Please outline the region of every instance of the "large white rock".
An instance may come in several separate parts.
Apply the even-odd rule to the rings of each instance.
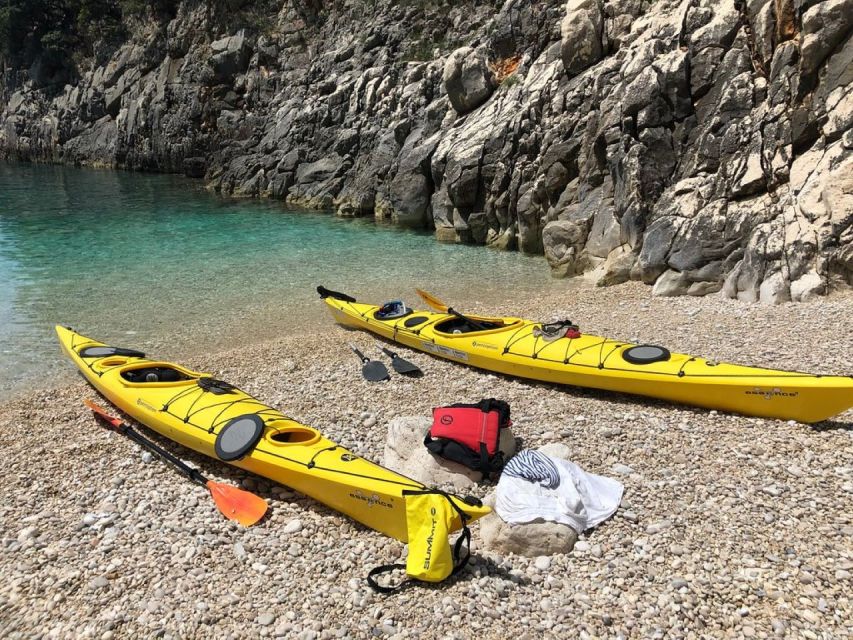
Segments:
[[[791,283],[790,290],[790,294],[793,301],[800,302],[806,302],[812,300],[816,297],[824,294],[826,289],[826,284],[824,279],[814,270],[810,270],[797,280]]]
[[[495,511],[480,520],[480,536],[483,549],[501,555],[512,553],[527,557],[548,556],[560,553],[567,553],[572,550],[578,538],[578,534],[568,525],[553,522],[539,521],[522,524],[512,524],[504,522]],[[483,502],[494,508],[495,495],[493,491]]]
[[[419,416],[405,416],[392,419],[389,424],[386,444],[382,460],[382,465],[429,486],[451,485],[459,489],[465,489],[475,485],[481,480],[481,474],[462,465],[435,456],[425,448],[423,440],[432,423],[431,418]],[[502,430],[499,447],[507,459],[516,453],[515,437],[509,428]]]

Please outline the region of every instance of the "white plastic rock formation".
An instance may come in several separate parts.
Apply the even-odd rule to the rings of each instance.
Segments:
[[[432,423],[431,418],[419,416],[405,416],[395,418],[389,422],[387,439],[382,464],[391,469],[429,486],[438,486],[451,485],[459,489],[464,489],[475,485],[481,478],[481,474],[462,465],[435,456],[426,449],[423,440]],[[516,452],[515,437],[509,428],[501,430],[500,449],[507,459]]]

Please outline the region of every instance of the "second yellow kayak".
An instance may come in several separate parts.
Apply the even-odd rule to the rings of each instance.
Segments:
[[[635,344],[572,331],[557,339],[545,339],[541,323],[514,317],[467,316],[471,323],[454,314],[428,311],[410,311],[402,317],[383,319],[379,306],[357,302],[353,297],[318,287],[334,319],[339,323],[372,332],[389,340],[456,362],[504,374],[542,381],[641,395],[684,404],[768,418],[790,419],[808,423],[825,420],[853,406],[853,378],[846,376],[828,376],[713,362],[699,357],[670,352],[662,347]]]

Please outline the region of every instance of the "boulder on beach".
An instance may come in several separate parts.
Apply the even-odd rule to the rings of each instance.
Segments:
[[[381,463],[385,466],[429,486],[444,486],[451,485],[459,490],[474,486],[481,480],[482,474],[460,464],[437,457],[427,450],[423,443],[424,437],[432,423],[431,418],[420,416],[405,416],[392,419],[389,424],[387,440]],[[515,437],[509,428],[501,430],[500,448],[506,458],[512,457],[516,450]]]

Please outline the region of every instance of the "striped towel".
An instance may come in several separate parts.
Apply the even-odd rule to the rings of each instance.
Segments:
[[[496,488],[495,511],[505,522],[519,524],[542,520],[566,524],[579,533],[596,526],[608,518],[617,510],[625,488],[615,480],[589,473],[570,461],[553,457],[536,450],[523,450],[507,462]]]
[[[554,462],[547,456],[538,451],[525,449],[510,459],[504,468],[503,474],[541,484],[544,488],[555,489],[560,485],[560,474]]]

